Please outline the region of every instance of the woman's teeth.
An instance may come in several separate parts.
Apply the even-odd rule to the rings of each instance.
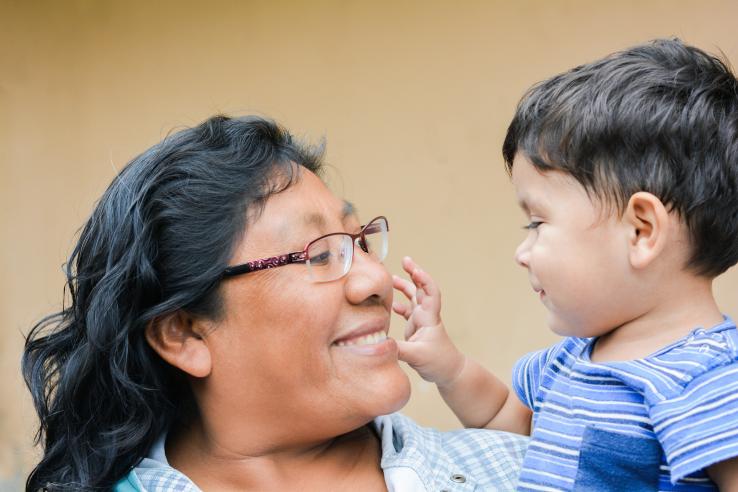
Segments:
[[[359,345],[369,345],[379,343],[385,340],[387,337],[384,331],[379,331],[374,333],[346,340],[336,342],[336,345],[340,346]]]

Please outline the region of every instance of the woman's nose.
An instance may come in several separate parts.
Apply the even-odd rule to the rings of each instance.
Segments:
[[[348,273],[345,286],[347,299],[353,304],[360,304],[372,298],[383,302],[389,297],[391,300],[392,290],[392,278],[385,266],[380,262],[357,246],[354,250],[354,254],[351,268]]]

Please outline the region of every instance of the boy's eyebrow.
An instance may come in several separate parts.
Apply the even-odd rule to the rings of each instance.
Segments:
[[[527,195],[518,196],[517,202],[519,206],[524,212],[529,213],[534,209],[539,209],[541,204],[532,197]]]
[[[520,208],[527,214],[534,212],[538,213],[542,213],[546,209],[545,202],[530,196],[518,196],[517,202]]]

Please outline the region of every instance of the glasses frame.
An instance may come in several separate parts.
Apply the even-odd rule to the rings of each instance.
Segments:
[[[369,253],[367,246],[365,234],[367,228],[378,220],[383,220],[385,224],[387,233],[389,230],[389,226],[388,221],[385,216],[377,216],[361,227],[360,231],[354,234],[342,232],[330,233],[319,237],[307,243],[302,251],[283,254],[266,258],[251,261],[241,264],[225,268],[220,276],[223,278],[228,278],[267,269],[275,268],[291,264],[307,264],[308,260],[308,256],[307,252],[311,245],[330,236],[346,236],[350,237],[353,245],[357,244],[356,240],[361,239],[359,246],[365,253]],[[335,280],[344,276],[349,271],[353,261],[353,247],[351,261],[349,267],[343,275]]]

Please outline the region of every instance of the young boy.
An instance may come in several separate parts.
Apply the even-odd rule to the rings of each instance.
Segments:
[[[436,387],[465,426],[507,430],[532,436],[519,481],[520,490],[730,490],[738,490],[738,333],[732,320],[722,315],[712,295],[712,280],[738,261],[738,80],[721,61],[677,40],[658,40],[573,69],[536,85],[523,97],[508,131],[502,150],[521,206],[528,217],[527,236],[516,251],[516,261],[527,270],[531,285],[548,311],[548,327],[565,338],[559,344],[524,356],[513,369],[513,393],[496,377],[460,353],[447,336],[440,318],[440,294],[432,278],[407,257],[402,263],[412,282],[395,277],[395,285],[412,303],[395,302],[394,310],[409,320],[405,341],[399,341],[400,356]]]

